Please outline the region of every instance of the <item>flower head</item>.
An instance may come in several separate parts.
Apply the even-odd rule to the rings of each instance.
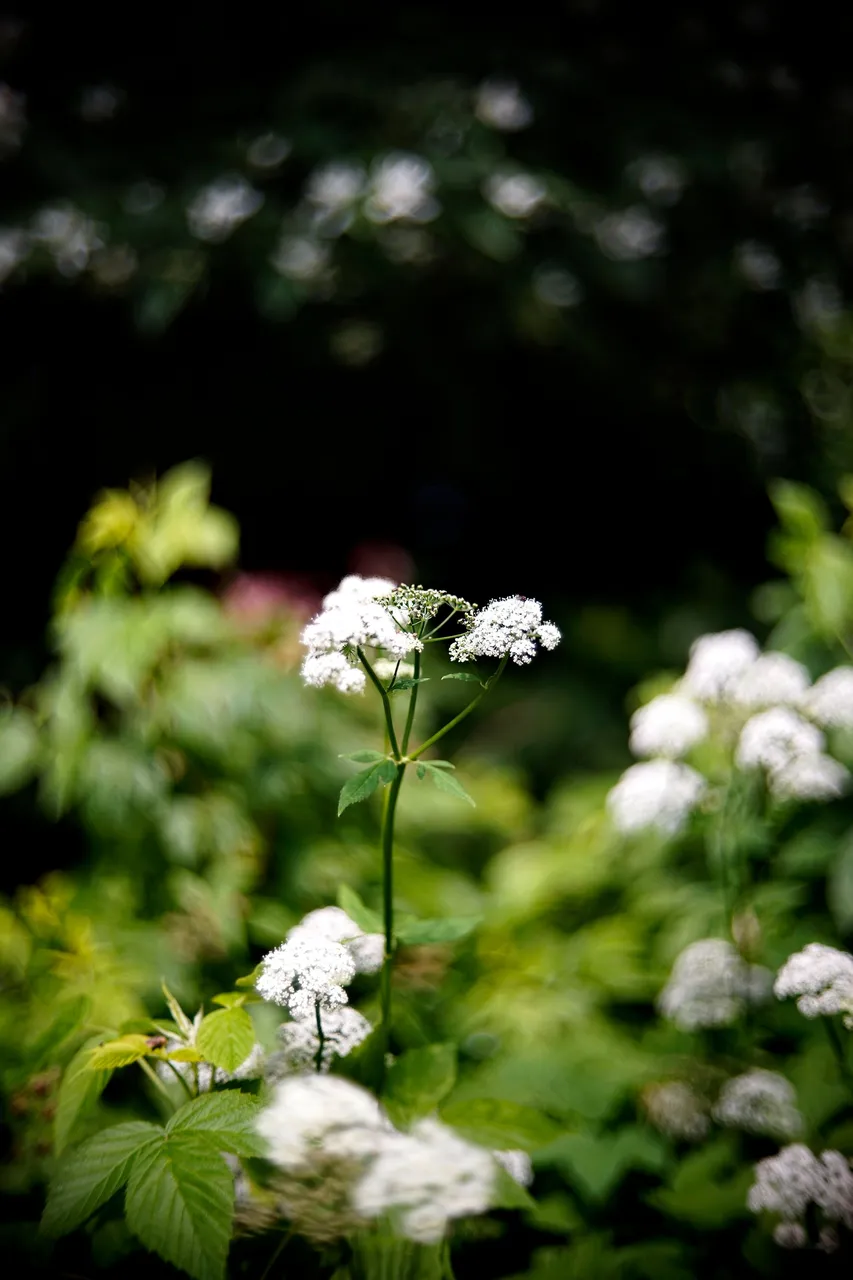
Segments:
[[[401,611],[390,612],[385,599],[396,589],[391,580],[350,575],[345,577],[336,589],[324,598],[322,610],[303,630],[301,640],[307,651],[302,668],[303,680],[317,687],[330,683],[344,693],[360,692],[365,686],[365,673],[355,665],[355,650],[360,647],[368,647],[398,658],[423,647],[421,641],[406,629],[410,619]]]
[[[452,661],[466,662],[481,657],[502,658],[508,654],[517,665],[528,664],[535,654],[537,641],[548,650],[555,649],[561,638],[559,630],[552,624],[542,622],[542,606],[539,601],[519,596],[512,596],[492,601],[475,613],[466,615],[463,624],[468,630],[451,643],[449,652]]]
[[[810,943],[802,951],[792,954],[778,972],[774,985],[774,993],[778,998],[797,997],[797,1008],[805,1017],[829,1016],[844,1013],[846,1022],[853,1022],[853,956],[830,946],[818,943]]]
[[[825,742],[822,732],[802,718],[797,712],[785,707],[774,707],[750,717],[741,731],[736,754],[737,763],[742,768],[762,767],[771,771],[780,770],[799,757],[820,755]]]
[[[756,709],[784,704],[799,705],[810,685],[809,673],[803,665],[785,654],[776,652],[769,652],[759,656],[753,663],[744,669],[734,682],[731,691],[732,702],[751,709]]]
[[[338,1076],[310,1074],[290,1077],[277,1084],[270,1104],[262,1109],[256,1123],[257,1130],[268,1144],[268,1159],[278,1167],[289,1172],[309,1172],[320,1154],[348,1160],[365,1160],[380,1147],[390,1131],[390,1127],[375,1098],[364,1089]]]
[[[274,1081],[301,1071],[314,1069],[319,1065],[319,1071],[328,1072],[334,1058],[345,1056],[365,1040],[372,1030],[372,1024],[361,1014],[347,1005],[338,1008],[317,1011],[314,1016],[281,1024],[277,1033],[282,1049],[267,1060],[265,1074],[267,1081]],[[322,1052],[317,1023],[318,1018],[323,1032]]]
[[[685,1030],[728,1025],[740,1015],[748,1004],[761,1002],[769,994],[771,975],[765,968],[746,964],[731,943],[721,939],[710,938],[691,943],[676,959],[670,977],[659,998],[658,1004],[661,1014]]]
[[[794,1137],[803,1127],[802,1117],[796,1107],[796,1094],[790,1082],[778,1073],[760,1069],[755,1069],[726,1081],[712,1113],[715,1120],[722,1125],[753,1133],[766,1134],[779,1138]]]
[[[328,906],[308,913],[287,935],[288,940],[303,938],[307,940],[322,939],[344,945],[352,957],[357,973],[375,973],[382,967],[384,956],[384,936],[379,933],[366,934],[343,909],[335,906]]]
[[[842,666],[834,669],[819,679],[810,690],[804,701],[804,708],[815,721],[825,727],[849,729],[853,728],[853,666]]]
[[[805,1145],[798,1143],[784,1147],[777,1155],[760,1161],[754,1168],[755,1182],[748,1194],[748,1207],[755,1213],[767,1211],[779,1215],[785,1224],[800,1224],[810,1204],[816,1206],[830,1223],[839,1222],[853,1229],[853,1174],[846,1158],[839,1151],[827,1150],[818,1158]],[[778,1242],[789,1247],[801,1247],[805,1239],[798,1233],[786,1234]]]
[[[686,765],[662,758],[630,766],[607,795],[607,806],[617,830],[626,834],[652,827],[665,834],[672,835],[682,829],[690,813],[700,800],[706,785],[700,774]]]
[[[261,973],[256,982],[256,990],[264,998],[286,1007],[294,1018],[313,1017],[316,1008],[333,1009],[347,1003],[348,998],[344,987],[354,978],[356,970],[352,956],[342,944],[315,937],[298,936],[287,941],[263,957]]]
[[[691,647],[689,661],[682,684],[683,691],[703,701],[715,702],[723,700],[729,696],[737,680],[755,661],[759,655],[758,643],[750,633],[740,629],[700,636]]]
[[[828,755],[822,754],[798,756],[782,768],[771,773],[769,780],[770,790],[780,800],[826,801],[840,797],[846,791],[850,778],[849,771],[841,764]]]
[[[682,694],[675,693],[658,696],[635,712],[631,719],[630,749],[635,755],[643,757],[652,756],[681,757],[708,734],[708,717],[700,705]]]

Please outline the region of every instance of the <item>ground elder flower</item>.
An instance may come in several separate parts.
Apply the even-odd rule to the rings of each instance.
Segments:
[[[680,757],[687,753],[692,747],[705,738],[708,732],[708,719],[704,710],[696,702],[678,693],[658,696],[634,713],[631,719],[630,750],[637,756],[653,756]]]
[[[525,1187],[532,1183],[534,1174],[530,1157],[524,1150],[493,1150],[494,1158],[516,1182]]]
[[[392,616],[384,601],[395,589],[395,583],[383,578],[363,578],[358,575],[346,576],[336,589],[324,598],[321,612],[303,629],[301,640],[307,651],[302,668],[304,682],[317,687],[330,683],[344,693],[361,692],[365,685],[365,674],[356,664],[355,650],[361,646],[377,649],[397,659],[423,647],[422,642],[405,629],[409,622],[409,617],[399,610]]]
[[[662,1133],[674,1139],[695,1142],[705,1137],[710,1126],[704,1100],[684,1081],[668,1081],[649,1086],[642,1095],[643,1106],[650,1123]]]
[[[700,774],[686,765],[663,759],[658,759],[630,766],[609,793],[606,803],[614,824],[621,833],[629,834],[653,827],[667,835],[673,835],[682,829],[691,811],[696,807],[706,787],[705,781]]]
[[[518,665],[528,664],[535,655],[537,641],[546,649],[553,650],[562,639],[559,630],[552,624],[542,622],[542,606],[539,601],[519,596],[511,596],[492,601],[485,607],[466,617],[463,622],[466,632],[451,643],[449,650],[451,661],[466,662],[481,657],[502,658],[508,655]]]
[[[319,1056],[319,1070],[327,1073],[334,1058],[344,1057],[365,1040],[373,1029],[371,1023],[361,1014],[347,1005],[335,1009],[323,1010],[311,1017],[282,1024],[277,1032],[282,1048],[267,1060],[265,1076],[268,1081],[275,1081],[297,1072],[317,1069]],[[317,1023],[319,1017],[323,1035],[322,1053]]]
[[[440,1241],[450,1219],[486,1211],[489,1207],[495,1180],[495,1163],[491,1153],[467,1142],[436,1120],[426,1119],[414,1126],[410,1134],[395,1134],[379,1151],[354,1189],[353,1203],[364,1218],[374,1218],[392,1213],[401,1233],[410,1239],[425,1244]]]
[[[682,683],[682,691],[704,701],[715,702],[723,700],[729,696],[736,682],[759,656],[758,642],[743,628],[700,636],[691,647],[689,660]]]
[[[810,943],[802,951],[792,954],[779,971],[774,984],[774,993],[778,998],[797,997],[797,1008],[805,1017],[832,1016],[841,1013],[845,1014],[845,1025],[853,1025],[853,956],[830,946],[818,943]]]
[[[357,973],[375,973],[381,968],[384,960],[384,936],[379,933],[366,934],[340,907],[330,906],[309,912],[287,935],[287,941],[300,937],[306,940],[319,939],[342,944],[348,951],[353,960]]]
[[[339,943],[312,937],[296,936],[265,955],[261,963],[262,971],[256,982],[256,989],[263,998],[288,1008],[294,1018],[306,1018],[314,1015],[316,1008],[333,1009],[347,1003],[348,999],[344,986],[351,982],[356,972],[355,962],[347,949]]]
[[[730,1025],[750,1004],[762,1002],[769,994],[771,979],[770,972],[759,966],[748,965],[728,941],[712,938],[698,941],[687,947],[676,959],[670,977],[659,998],[658,1005],[661,1014],[684,1030]]]
[[[790,1138],[799,1133],[803,1125],[802,1118],[796,1106],[796,1093],[790,1082],[778,1073],[760,1069],[756,1069],[726,1081],[712,1113],[715,1120],[722,1125],[752,1133],[765,1134],[779,1138]]]
[[[771,771],[781,770],[797,758],[821,755],[825,742],[824,734],[795,711],[785,707],[775,707],[751,717],[742,728],[736,752],[736,762],[743,769],[762,767]]]
[[[853,666],[843,666],[834,669],[819,679],[810,690],[803,703],[804,709],[816,722],[827,728],[853,729]]]
[[[736,678],[731,689],[731,700],[738,705],[752,709],[777,706],[781,704],[798,705],[803,699],[810,685],[809,673],[803,665],[785,654],[770,652],[761,655]]]
[[[747,1204],[752,1213],[771,1212],[783,1219],[774,1233],[774,1238],[785,1247],[801,1247],[804,1242],[804,1229],[801,1221],[811,1205],[815,1205],[829,1222],[840,1222],[849,1228],[853,1227],[853,1174],[846,1158],[839,1151],[827,1150],[818,1158],[805,1145],[797,1143],[785,1147],[776,1155],[760,1161],[754,1168],[755,1181],[748,1194]],[[803,1229],[803,1236],[797,1231],[780,1232],[780,1228],[798,1225]]]
[[[769,780],[770,792],[779,800],[826,801],[840,797],[846,789],[850,779],[849,771],[837,761],[825,754],[798,756],[781,769],[771,772]]]
[[[319,1154],[345,1159],[365,1159],[378,1150],[392,1130],[376,1099],[364,1089],[338,1076],[309,1074],[294,1076],[277,1084],[270,1104],[262,1109],[256,1123],[257,1132],[267,1141],[269,1161],[287,1172],[309,1172]]]

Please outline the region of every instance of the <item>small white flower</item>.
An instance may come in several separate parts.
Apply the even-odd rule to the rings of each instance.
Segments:
[[[436,184],[433,168],[423,156],[406,153],[390,153],[376,162],[372,169],[365,214],[371,221],[382,223],[402,219],[424,222],[432,220],[441,210],[432,193]]]
[[[288,940],[296,938],[319,938],[344,945],[349,952],[356,967],[356,972],[372,973],[381,968],[384,958],[384,936],[378,933],[366,934],[350,917],[347,913],[337,906],[329,906],[308,913],[287,935]]]
[[[634,713],[631,719],[630,749],[635,755],[643,757],[652,756],[681,757],[707,736],[709,726],[706,713],[698,704],[683,695],[675,693],[658,696]]]
[[[849,771],[837,761],[823,754],[796,757],[782,768],[771,773],[769,783],[771,792],[780,800],[826,801],[840,797],[846,789],[850,779]]]
[[[675,1139],[695,1142],[705,1138],[710,1127],[706,1105],[701,1098],[687,1083],[680,1081],[669,1081],[650,1086],[644,1092],[642,1098],[644,1108],[651,1123],[661,1132]]]
[[[475,102],[475,114],[483,123],[501,131],[514,132],[522,129],[529,125],[533,118],[532,107],[523,95],[517,82],[510,79],[489,78],[478,87]]]
[[[743,628],[700,636],[691,646],[689,662],[682,683],[682,691],[703,701],[714,702],[725,700],[729,696],[736,681],[748,667],[752,665],[759,656],[758,642]]]
[[[264,200],[262,193],[256,190],[239,175],[224,175],[199,190],[187,207],[186,216],[191,231],[197,238],[210,242],[223,242],[242,223],[258,211]]]
[[[842,666],[834,669],[819,679],[804,699],[804,709],[813,719],[826,728],[853,729],[853,666]]]
[[[349,209],[363,192],[366,179],[365,169],[359,164],[347,161],[333,161],[313,171],[308,180],[305,191],[308,201],[313,205],[325,216],[339,214]]]
[[[698,941],[688,946],[676,959],[669,979],[658,1000],[658,1008],[662,1015],[684,1030],[729,1025],[743,1012],[747,1005],[759,1003],[769,995],[772,977],[767,970],[759,966],[748,965],[728,941],[713,938]]]
[[[520,172],[513,173],[498,173],[491,175],[485,184],[484,193],[487,199],[498,211],[511,218],[527,218],[541,205],[547,193],[544,183],[534,175]]]
[[[609,213],[596,220],[593,229],[598,245],[605,255],[616,261],[638,261],[662,252],[666,241],[666,229],[662,221],[647,208],[637,205],[623,210]]]
[[[391,594],[396,586],[389,580],[348,575],[336,589],[324,598],[322,611],[303,629],[301,640],[307,651],[302,668],[302,676],[307,684],[317,687],[331,683],[343,693],[360,692],[365,686],[365,674],[355,663],[354,652],[357,647],[376,648],[396,658],[402,658],[411,651],[424,648],[422,642],[405,628],[410,621],[404,611],[396,609],[392,612],[382,604],[382,598]]]
[[[803,1120],[796,1106],[796,1093],[790,1082],[778,1073],[760,1069],[756,1069],[726,1081],[712,1113],[715,1120],[722,1125],[752,1133],[765,1134],[779,1138],[792,1138],[802,1130]]]
[[[799,757],[820,755],[825,744],[824,736],[819,729],[802,718],[797,712],[785,707],[776,707],[751,717],[742,728],[736,752],[737,765],[745,769],[762,767],[771,771],[781,770]]]
[[[278,1083],[270,1104],[261,1111],[256,1124],[257,1130],[268,1144],[268,1159],[287,1172],[309,1172],[318,1156],[330,1156],[342,1159],[362,1159],[374,1153],[387,1138],[389,1126],[375,1098],[365,1090],[340,1077],[314,1074],[293,1076]]]
[[[293,280],[308,281],[315,279],[324,272],[330,261],[330,252],[327,246],[307,236],[284,235],[270,259],[271,265],[281,274]]]
[[[323,1010],[310,1017],[285,1023],[279,1027],[277,1033],[282,1049],[268,1059],[264,1073],[268,1081],[275,1081],[286,1075],[316,1068],[319,1053],[321,1071],[328,1072],[334,1058],[344,1057],[366,1039],[373,1029],[371,1023],[361,1014],[347,1005],[338,1008]],[[323,1031],[323,1044],[321,1053],[317,1021],[318,1017]]]
[[[778,1214],[785,1224],[799,1224],[810,1205],[815,1205],[829,1222],[840,1222],[849,1228],[853,1227],[853,1174],[846,1158],[839,1151],[827,1150],[818,1158],[805,1145],[799,1143],[786,1146],[776,1155],[760,1161],[754,1168],[755,1182],[748,1194],[748,1207],[753,1213],[769,1212]],[[798,1232],[786,1233],[777,1242],[789,1247],[801,1247],[803,1238]]]
[[[744,670],[732,687],[731,696],[735,703],[749,709],[772,707],[782,704],[799,705],[810,685],[810,679],[807,669],[800,663],[782,653],[769,652],[759,656],[756,661]]]
[[[495,1159],[510,1175],[516,1182],[525,1187],[530,1186],[534,1178],[532,1163],[529,1155],[523,1150],[509,1149],[511,1150],[496,1150],[492,1153]]]
[[[802,951],[792,954],[778,972],[774,985],[774,993],[780,999],[793,996],[797,997],[797,1008],[805,1017],[832,1016],[843,1012],[846,1016],[845,1021],[849,1021],[853,1012],[853,956],[830,946],[818,943],[810,943]]]
[[[687,765],[663,759],[658,759],[630,766],[609,793],[606,803],[614,824],[620,832],[628,834],[654,827],[663,834],[673,835],[681,830],[704,793],[706,785],[701,775]]]
[[[340,693],[351,694],[363,692],[366,682],[365,672],[352,665],[341,652],[330,653],[309,653],[303,661],[301,672],[302,678],[306,685],[313,687],[334,686]]]
[[[376,1218],[393,1211],[403,1235],[421,1243],[434,1243],[441,1239],[449,1219],[487,1211],[495,1181],[495,1164],[491,1153],[465,1141],[440,1122],[427,1119],[416,1124],[410,1134],[396,1134],[383,1145],[353,1190],[353,1205],[364,1218]]]
[[[317,937],[296,936],[263,957],[261,973],[256,982],[256,989],[263,998],[286,1007],[294,1018],[305,1018],[314,1015],[316,1007],[332,1009],[347,1003],[348,997],[344,989],[355,977],[355,964],[348,950],[340,944]]]
[[[517,665],[528,664],[536,653],[536,640],[547,650],[553,650],[561,640],[560,632],[552,623],[542,623],[542,606],[539,601],[519,596],[511,596],[493,601],[473,614],[466,614],[461,622],[467,631],[451,643],[449,653],[452,661],[465,662],[481,657],[500,658],[508,654]]]

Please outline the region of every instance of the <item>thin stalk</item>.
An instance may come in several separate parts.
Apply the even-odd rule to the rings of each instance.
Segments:
[[[393,926],[394,922],[393,899],[393,853],[395,812],[400,789],[405,771],[405,764],[399,762],[395,776],[385,793],[382,820],[381,840],[383,877],[383,915],[385,946],[380,988],[382,1021],[386,1050],[390,1039],[391,999],[391,977],[394,943]]]
[[[853,1074],[848,1064],[844,1049],[837,1027],[831,1017],[824,1017],[820,1019],[824,1026],[837,1062],[839,1073],[848,1089],[853,1090]]]
[[[194,1096],[191,1088],[187,1080],[174,1063],[166,1059],[166,1065],[172,1070],[191,1100]]]
[[[325,1040],[322,1024],[320,1005],[319,1001],[315,1001],[315,1015],[318,1038],[318,1049],[315,1058],[315,1067],[318,1074],[322,1072],[322,1063]]]
[[[430,747],[470,714],[478,705],[487,692],[496,684],[503,672],[507,663],[509,654],[505,654],[501,659],[496,671],[485,683],[479,694],[456,716],[408,756],[409,761],[416,760]]]
[[[393,721],[391,705],[386,689],[376,674],[360,646],[357,650],[358,657],[371,681],[377,690],[382,700],[389,740],[394,759],[399,761],[401,754],[399,748]]]
[[[143,1057],[137,1060],[140,1067],[152,1083],[166,1098],[174,1109],[174,1101],[162,1081],[157,1075],[148,1062]]]
[[[271,1273],[272,1269],[292,1237],[293,1233],[293,1227],[284,1232],[281,1239],[277,1245],[261,1275],[259,1280],[267,1280]]]
[[[406,720],[401,745],[401,752],[405,756],[413,725],[419,689],[417,682],[412,688]],[[421,652],[417,650],[414,655],[414,677],[416,681],[420,678],[421,662]]]

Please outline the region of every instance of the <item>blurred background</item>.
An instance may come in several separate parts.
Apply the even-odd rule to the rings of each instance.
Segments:
[[[435,995],[448,959],[412,957],[409,986],[421,995],[412,1040],[435,1033],[435,1021],[463,1036],[473,1071],[502,1045],[515,1055],[499,1086],[523,1100],[622,1125],[664,1042],[637,1047],[675,944],[709,928],[715,909],[703,887],[678,897],[648,845],[632,871],[600,823],[601,797],[626,762],[630,692],[650,671],[679,669],[692,637],[734,624],[753,626],[763,636],[781,610],[756,589],[779,571],[766,558],[774,518],[767,483],[778,475],[809,484],[841,520],[836,487],[852,464],[853,343],[846,309],[853,251],[853,80],[847,17],[820,2],[803,14],[760,3],[659,5],[570,0],[500,12],[414,4],[372,12],[336,2],[299,10],[195,5],[107,15],[40,5],[0,15],[0,505],[6,607],[0,629],[0,681],[8,704],[20,698],[3,777],[10,962],[23,972],[56,930],[70,954],[112,956],[97,997],[128,1015],[157,989],[164,936],[174,981],[189,999],[209,992],[254,961],[303,911],[331,899],[342,875],[369,894],[374,887],[372,819],[359,813],[333,828],[338,752],[359,745],[373,712],[298,688],[296,631],[344,572],[384,573],[485,600],[521,592],[542,599],[563,646],[528,671],[506,680],[486,717],[465,728],[476,814],[413,799],[402,821],[411,863],[400,884],[417,911],[474,911],[491,902],[495,931],[445,1008]],[[210,474],[215,508],[232,513],[234,524],[172,542],[159,569],[137,562],[96,590],[116,601],[87,631],[68,610],[75,588],[104,550],[122,545],[77,526],[101,490],[133,484],[142,509],[171,510],[155,479],[191,459],[199,512]],[[596,1207],[584,1218],[559,1186],[554,1214],[517,1239],[515,1270],[529,1263],[533,1243],[554,1246],[586,1221],[587,1240],[601,1241]],[[680,1217],[687,1242],[667,1275],[696,1274],[693,1236],[742,1217],[743,1186],[702,1220],[705,1190]],[[630,1125],[623,1155],[598,1154],[610,1172],[584,1194],[594,1207],[617,1193],[621,1176],[665,1167]],[[536,1098],[521,1098],[532,1066],[518,1045],[550,1026],[560,1043]],[[44,1134],[26,1129],[32,1163],[8,1187],[37,1218]],[[522,973],[575,977],[536,1022]],[[829,835],[785,873],[821,877],[834,854]],[[804,901],[779,891],[767,925],[781,940]],[[565,1027],[586,1027],[585,1086],[571,1075]],[[626,1261],[619,1275],[663,1275],[664,1254]],[[424,700],[426,718],[456,706],[447,686]],[[605,1274],[597,1243],[575,1274]],[[35,1070],[26,1053],[13,1065],[10,1088]],[[850,928],[851,876],[836,923]],[[7,1001],[11,1028],[32,993]],[[154,625],[147,590],[167,600]],[[13,898],[24,867],[27,884],[63,873]],[[561,1157],[576,1179],[581,1150]]]

